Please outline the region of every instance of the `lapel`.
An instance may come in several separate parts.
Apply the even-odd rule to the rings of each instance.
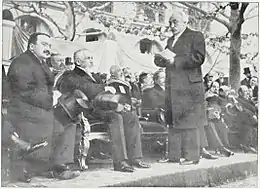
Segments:
[[[159,85],[155,84],[154,88],[156,92],[159,96],[164,96],[165,92]]]
[[[91,78],[88,73],[87,73],[78,67],[76,66],[73,71],[73,72],[82,77],[84,77],[84,79],[86,79],[94,83],[96,83],[96,81]]]
[[[54,83],[54,76],[49,67],[48,68],[46,61],[45,63],[41,63],[40,61],[31,51],[27,50],[25,53],[31,58],[33,63],[40,65],[40,66],[42,69],[44,73],[46,81],[51,85],[55,84]]]
[[[175,38],[173,35],[171,38],[169,38],[167,46],[168,49],[174,52],[174,51],[178,45],[182,44],[182,40],[184,39],[186,34],[190,32],[190,29],[188,28],[186,28],[177,40],[174,45],[173,47],[173,43]]]

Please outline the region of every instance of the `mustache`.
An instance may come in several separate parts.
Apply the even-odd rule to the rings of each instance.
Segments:
[[[48,55],[52,54],[51,53],[49,50],[45,50],[42,52]]]

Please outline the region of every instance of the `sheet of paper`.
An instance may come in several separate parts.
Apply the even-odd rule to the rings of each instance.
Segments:
[[[170,59],[174,58],[176,54],[169,50],[170,49],[166,49],[161,52],[159,54],[166,59]]]

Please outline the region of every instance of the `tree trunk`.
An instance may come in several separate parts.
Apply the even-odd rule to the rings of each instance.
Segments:
[[[230,48],[230,57],[229,64],[230,62],[229,75],[229,86],[230,84],[232,88],[237,89],[239,88],[240,82],[240,62],[241,42],[241,26],[239,23],[239,8],[238,3],[233,3],[233,6],[231,6],[230,24],[231,24],[230,35],[231,33]]]
[[[230,46],[230,61],[229,78],[229,83],[233,89],[238,89],[240,85],[240,59],[241,43],[241,39],[239,35],[239,39],[237,36],[231,35]]]

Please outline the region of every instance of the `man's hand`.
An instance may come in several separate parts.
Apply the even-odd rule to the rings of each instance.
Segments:
[[[105,91],[108,91],[112,93],[113,94],[117,93],[116,92],[116,89],[115,88],[110,86],[106,86],[105,89]]]
[[[174,57],[170,59],[167,59],[167,61],[171,64],[175,63],[174,62]]]

